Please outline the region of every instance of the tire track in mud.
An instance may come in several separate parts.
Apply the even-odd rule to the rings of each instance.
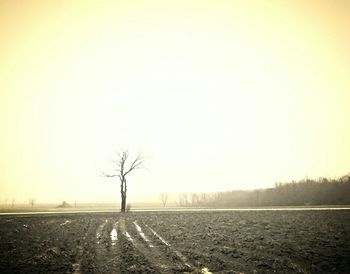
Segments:
[[[131,239],[128,240],[132,243],[135,254],[139,253],[145,258],[150,268],[154,268],[156,273],[174,273],[175,267],[172,262],[167,259],[163,252],[157,247],[153,245],[143,232],[141,227],[137,223],[137,221],[133,221],[135,222],[121,223],[121,232],[126,235],[129,234]]]
[[[143,255],[134,248],[133,240],[125,229],[124,219],[122,218],[109,217],[89,220],[83,230],[83,234],[77,242],[77,249],[75,262],[71,265],[73,269],[72,273],[76,274],[85,273],[159,273],[147,260]]]
[[[194,267],[187,257],[185,256],[179,251],[172,246],[161,236],[151,227],[144,223],[144,226],[148,229],[150,233],[150,237],[152,237],[161,245],[158,247],[162,247],[168,258],[174,260],[172,261],[176,261],[178,265],[182,265],[182,272],[191,273],[193,273],[212,274],[209,270],[208,268],[204,267],[200,269]]]
[[[160,273],[202,273],[211,274],[207,268],[197,269],[193,267],[189,261],[184,255],[174,248],[163,238],[154,230],[146,224],[144,223],[140,226],[137,220],[126,224],[126,228],[129,230],[132,235],[132,242],[134,246],[135,250],[143,254],[150,264],[154,266]],[[146,229],[142,229],[143,226]]]
[[[162,237],[159,234],[146,224],[145,225],[153,234],[157,239],[167,247],[166,251],[170,250],[172,252],[181,260],[184,265],[191,269],[192,268],[193,268],[186,257],[180,252],[171,247],[171,245]]]
[[[73,265],[73,273],[77,274],[82,273],[119,273],[118,271],[114,271],[115,268],[114,263],[114,254],[110,255],[110,251],[111,243],[108,233],[108,228],[112,226],[111,218],[108,219],[104,218],[90,219],[87,224],[84,228],[84,233],[81,241],[78,241],[76,261]]]
[[[83,259],[87,244],[87,240],[89,232],[90,224],[91,226],[91,221],[89,221],[87,225],[84,229],[84,234],[81,241],[79,239],[77,242],[77,252],[76,259],[75,263],[72,264],[74,274],[80,274],[82,270]],[[63,225],[62,223],[61,226]]]
[[[82,240],[77,247],[77,252],[76,261],[73,265],[73,274],[88,273],[189,273],[211,273],[207,268],[198,269],[194,268],[186,257],[172,246],[154,230],[146,224],[121,216],[118,218],[113,217],[90,220],[84,229]]]
[[[96,231],[95,242],[95,261],[96,273],[119,273],[120,263],[120,251],[118,245],[118,233],[117,235],[118,221],[114,218],[110,218],[101,221]]]
[[[124,216],[119,218],[120,219],[112,218],[106,219],[101,221],[95,231],[94,248],[95,257],[93,262],[94,266],[94,273],[160,273],[147,259],[144,253],[139,252],[139,249],[135,248],[135,243],[138,245],[135,235],[131,232],[129,233],[126,229]]]
[[[142,249],[142,245],[137,238],[127,223],[124,216],[119,218],[118,236],[118,245],[120,249],[120,262],[121,260],[120,269],[120,273],[162,273],[154,265],[149,259],[147,255],[150,251],[146,252],[144,249],[142,253],[140,250],[140,246]]]

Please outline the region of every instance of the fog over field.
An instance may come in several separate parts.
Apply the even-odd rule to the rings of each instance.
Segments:
[[[159,202],[159,193],[174,193],[173,204],[180,193],[211,193],[239,190],[271,188],[278,182],[287,182],[325,177],[331,180],[348,174],[350,159],[350,131],[349,127],[350,77],[350,5],[348,1],[211,1],[152,1],[0,1],[0,204],[42,203],[107,202],[120,204],[120,183],[116,177],[108,178],[100,174],[115,174],[119,150],[128,149],[131,162],[139,153],[143,158],[143,168],[129,173],[127,196],[130,202]]]
[[[350,0],[91,0],[0,0],[0,274],[22,273],[211,274],[349,274],[350,267]]]

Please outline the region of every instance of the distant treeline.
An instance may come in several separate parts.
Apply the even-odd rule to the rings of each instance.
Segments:
[[[320,178],[317,180],[306,179],[299,181],[295,181],[284,183],[276,183],[274,188],[254,190],[246,190],[211,193],[184,193],[180,194],[177,205],[182,206],[199,206],[222,207],[251,206],[292,206],[315,205],[350,205],[350,174],[340,178],[334,179]]]

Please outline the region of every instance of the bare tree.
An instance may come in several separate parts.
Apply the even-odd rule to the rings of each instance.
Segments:
[[[199,197],[197,193],[192,193],[191,196],[191,205],[193,206],[197,206],[199,202]]]
[[[30,203],[31,208],[33,208],[35,203],[35,199],[34,198],[30,198],[29,201],[29,205]]]
[[[188,194],[186,193],[180,193],[179,196],[179,202],[180,206],[188,206],[189,202],[188,201]]]
[[[165,207],[168,199],[168,194],[166,193],[161,193],[160,196],[162,202],[164,207]]]
[[[143,163],[143,158],[139,154],[130,164],[129,160],[128,162],[129,154],[127,150],[122,150],[118,155],[118,160],[114,161],[116,165],[116,173],[114,174],[107,174],[103,173],[104,176],[109,178],[114,177],[118,177],[118,178],[120,182],[121,204],[121,212],[125,212],[126,210],[127,186],[126,176],[133,170],[141,168],[141,167]]]

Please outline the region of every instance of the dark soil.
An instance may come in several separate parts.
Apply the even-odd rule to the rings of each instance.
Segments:
[[[48,215],[0,216],[0,273],[206,273],[207,270],[214,273],[350,273],[350,210],[330,210],[310,211],[303,211],[233,211],[199,212],[146,212],[122,214],[110,213],[93,213]],[[117,236],[111,237],[113,228]]]

